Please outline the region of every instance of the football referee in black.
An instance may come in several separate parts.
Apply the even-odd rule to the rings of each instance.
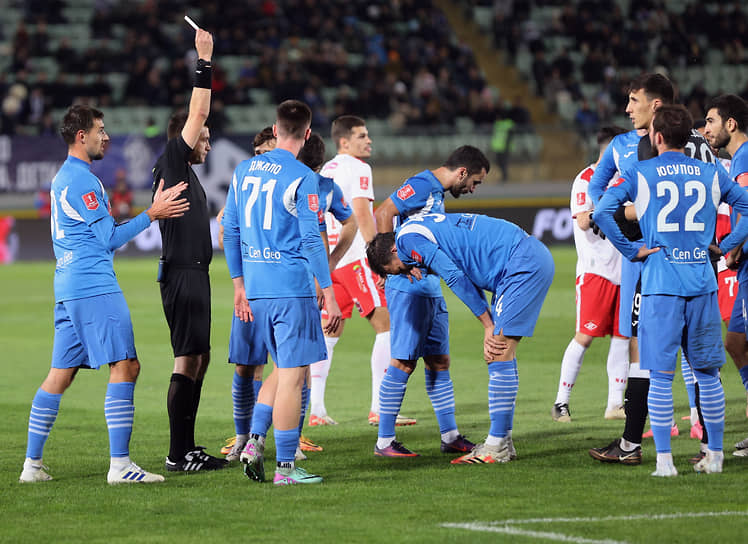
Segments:
[[[209,129],[204,125],[209,113],[211,96],[213,37],[207,32],[199,28],[194,39],[198,57],[194,84],[188,114],[177,112],[170,118],[167,129],[168,141],[165,149],[153,168],[154,188],[162,178],[166,189],[183,180],[189,184],[184,193],[190,204],[190,211],[178,219],[159,221],[162,240],[162,256],[159,262],[158,277],[164,312],[170,331],[174,357],[174,366],[167,397],[167,406],[170,423],[170,446],[165,465],[168,471],[193,471],[213,470],[226,467],[225,460],[210,456],[195,445],[194,430],[203,381],[210,359],[211,300],[210,293],[209,266],[212,256],[209,216],[205,192],[191,166],[203,163],[210,148]]]

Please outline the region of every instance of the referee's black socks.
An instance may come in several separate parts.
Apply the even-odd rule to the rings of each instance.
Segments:
[[[167,407],[170,423],[170,442],[169,459],[176,462],[181,460],[190,449],[194,449],[194,444],[188,443],[195,438],[189,435],[194,432],[194,408],[195,382],[188,377],[181,374],[174,373],[171,377],[167,398]]]
[[[649,378],[633,377],[629,377],[624,399],[624,408],[626,416],[623,438],[628,441],[637,444],[641,444],[648,411],[647,400],[650,382]]]

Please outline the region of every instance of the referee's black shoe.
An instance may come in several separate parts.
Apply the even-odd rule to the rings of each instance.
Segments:
[[[590,456],[599,461],[607,463],[618,463],[628,465],[639,465],[642,461],[642,451],[640,446],[635,447],[632,451],[623,450],[620,445],[620,439],[616,439],[607,446],[599,448],[593,448],[588,451]]]
[[[183,459],[177,461],[173,461],[168,457],[166,458],[165,465],[167,471],[176,472],[193,472],[202,471],[217,470],[227,467],[228,463],[225,459],[221,459],[210,455],[204,452],[202,448],[199,448],[186,453]]]

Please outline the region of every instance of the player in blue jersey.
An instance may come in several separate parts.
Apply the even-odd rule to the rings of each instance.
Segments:
[[[647,415],[647,399],[649,384],[649,373],[641,368],[637,336],[638,336],[641,263],[633,263],[625,259],[622,261],[619,318],[620,333],[631,337],[629,357],[630,364],[624,404],[626,418],[622,437],[603,447],[590,449],[589,454],[594,458],[604,462],[630,464],[641,464],[641,442]],[[643,74],[629,84],[629,98],[626,110],[635,130],[615,137],[601,159],[590,181],[589,190],[594,202],[598,201],[611,179],[639,161],[651,158],[653,154],[647,134],[655,112],[661,105],[673,103],[675,92],[671,82],[661,74]],[[705,162],[715,162],[706,140],[695,131],[691,131],[686,149],[687,155]],[[635,239],[641,236],[637,225],[626,220],[636,219],[632,208],[621,206],[616,212],[616,220],[630,239]],[[677,426],[673,423],[672,432],[678,433]]]
[[[517,226],[504,220],[473,214],[439,214],[433,213],[411,218],[398,229],[397,234],[380,232],[368,246],[367,255],[374,271],[381,275],[416,274],[419,267],[440,276],[481,322],[484,328],[484,358],[487,362],[489,375],[488,403],[491,426],[485,443],[477,445],[471,452],[452,460],[453,464],[503,463],[514,458],[511,442],[514,409],[518,387],[516,347],[523,336],[532,336],[542,303],[553,279],[554,265],[550,252],[544,245]],[[492,291],[494,297],[489,307],[482,290]]]
[[[453,383],[450,375],[449,334],[447,307],[441,292],[441,283],[438,276],[430,274],[415,282],[407,275],[387,276],[385,290],[390,316],[391,361],[380,387],[380,415],[378,437],[374,452],[376,456],[393,457],[414,457],[418,455],[396,440],[395,426],[405,393],[408,380],[421,356],[424,360],[426,389],[438,420],[441,437],[441,451],[445,453],[468,453],[475,445],[460,434],[455,418],[455,405]],[[410,178],[377,208],[375,215],[378,232],[392,232],[395,219],[398,225],[408,219],[432,213],[444,213],[444,194],[447,190],[456,198],[463,194],[471,193],[483,182],[491,164],[480,150],[471,146],[463,146],[454,151],[442,166],[432,171],[426,170]]]
[[[314,278],[319,283],[330,317],[326,330],[333,331],[340,325],[341,315],[332,288],[327,258],[318,223],[319,199],[315,174],[295,158],[310,134],[311,110],[303,102],[288,100],[278,106],[274,132],[277,138],[276,149],[238,164],[229,188],[223,221],[225,254],[234,286],[235,314],[244,321],[254,321],[276,366],[263,385],[255,406],[249,440],[241,457],[246,466],[245,472],[251,479],[264,480],[264,442],[254,430],[256,426],[268,428],[270,418],[274,426],[277,466],[274,479],[276,485],[322,482],[322,478],[308,473],[295,465],[294,456],[298,442],[302,391],[307,366],[326,357],[320,314],[315,297]]]
[[[182,216],[189,208],[187,201],[178,197],[187,186],[183,182],[163,191],[163,179],[150,208],[124,224],[116,224],[109,212],[109,200],[101,182],[90,170],[92,161],[103,158],[109,138],[104,129],[103,113],[88,106],[79,105],[69,108],[59,130],[68,147],[68,156],[53,180],[50,193],[52,242],[57,262],[54,281],[55,301],[55,331],[51,368],[33,400],[29,419],[27,451],[20,482],[33,482],[51,480],[42,463],[43,448],[58,414],[61,397],[73,381],[79,369],[109,366],[110,377],[105,400],[105,411],[110,443],[110,468],[106,478],[109,484],[163,482],[162,476],[145,471],[129,459],[129,447],[134,415],[133,393],[140,366],[135,349],[132,325],[128,308],[116,279],[112,264],[115,250],[147,228],[153,220]]]
[[[729,177],[742,187],[748,187],[748,104],[741,98],[735,95],[722,95],[715,98],[708,104],[706,120],[705,135],[714,149],[723,149],[732,157]],[[728,258],[728,263],[738,262],[738,292],[729,323],[725,345],[737,368],[747,392],[748,392],[748,324],[746,316],[748,305],[748,260],[745,256],[746,246],[734,251]],[[735,456],[748,457],[748,437],[736,444]]]
[[[743,215],[748,211],[748,194],[725,175],[722,168],[684,156],[683,152],[694,125],[688,112],[682,105],[663,105],[655,112],[649,136],[658,156],[631,166],[606,192],[596,207],[596,221],[613,244],[630,260],[642,260],[640,351],[643,368],[650,371],[648,406],[657,454],[657,467],[652,476],[677,476],[670,447],[670,429],[673,417],[672,383],[679,347],[686,354],[700,387],[702,412],[708,436],[708,448],[705,457],[695,465],[695,471],[710,473],[721,472],[723,460],[722,448],[725,404],[723,389],[719,379],[719,369],[725,362],[715,276],[710,260],[709,247],[713,240],[719,202],[726,202]],[[643,243],[632,243],[621,232],[613,217],[615,210],[626,201],[633,201],[643,238]],[[735,247],[748,236],[748,222],[741,222],[719,246],[724,253]]]
[[[347,202],[340,187],[332,179],[319,174],[324,163],[325,149],[324,140],[316,133],[312,133],[299,154],[298,159],[315,172],[318,183],[320,205],[319,218],[319,226],[322,237],[329,254],[328,258],[331,274],[338,265],[340,260],[350,247],[359,228],[351,207]],[[337,424],[328,414],[324,401],[327,380],[331,364],[330,356],[310,365],[310,389],[307,393],[311,396],[309,426]],[[335,234],[334,248],[330,253],[329,249],[331,244],[328,238],[326,215],[329,211],[341,226]],[[302,406],[302,421],[305,407]]]

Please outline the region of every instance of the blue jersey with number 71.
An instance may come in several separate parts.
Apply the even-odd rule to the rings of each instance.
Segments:
[[[716,222],[717,208],[721,201],[727,202],[744,216],[748,210],[748,193],[729,179],[722,169],[718,169],[715,165],[690,158],[679,152],[671,151],[652,159],[635,163],[606,191],[597,207],[595,219],[614,245],[629,259],[634,259],[641,244],[630,242],[622,236],[611,215],[622,202],[633,201],[645,244],[649,248],[661,248],[645,260],[642,271],[642,295],[658,294],[684,296],[694,296],[716,291],[717,285],[709,256],[709,245],[713,242]],[[720,246],[724,250],[730,249],[748,235],[748,222],[741,222],[736,229]]]

